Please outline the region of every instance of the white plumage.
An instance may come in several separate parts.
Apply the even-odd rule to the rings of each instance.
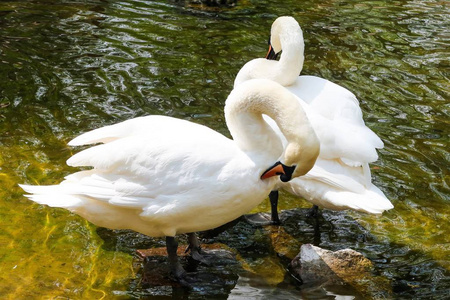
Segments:
[[[296,20],[291,17],[280,17],[273,23],[271,31],[271,45],[268,55],[272,51],[277,54],[282,50],[281,60],[255,59],[250,61],[243,66],[236,77],[234,87],[238,86],[249,79],[260,78],[266,78],[280,83],[295,95],[306,113],[320,141],[320,154],[315,167],[305,176],[278,186],[321,207],[337,210],[352,209],[365,212],[378,214],[393,207],[391,203],[378,188],[371,183],[371,176],[368,163],[376,161],[378,157],[376,149],[383,148],[383,143],[379,137],[365,125],[359,103],[355,95],[346,89],[325,79],[313,76],[299,75],[302,69],[304,60],[304,44],[302,31]],[[267,120],[276,129],[276,124]]]

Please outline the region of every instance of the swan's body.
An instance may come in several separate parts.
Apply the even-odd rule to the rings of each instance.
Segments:
[[[257,166],[255,162],[238,148],[235,142],[204,126],[178,119],[161,116],[148,116],[133,119],[114,125],[101,128],[80,136],[68,144],[76,146],[100,142],[106,143],[82,151],[70,158],[67,162],[69,166],[94,166],[93,170],[83,171],[67,176],[61,184],[54,186],[38,186],[24,188],[29,192],[35,194],[29,197],[33,201],[51,206],[66,208],[99,226],[116,229],[130,229],[152,237],[169,236],[209,229],[239,217],[241,213],[250,210],[266,197],[274,180],[260,180],[259,177],[270,164]],[[282,152],[276,150],[269,161],[276,161]]]
[[[130,229],[154,237],[164,236],[171,237],[179,234],[211,229],[233,220],[252,209],[264,199],[277,182],[275,177],[262,180],[261,176],[265,170],[281,157],[284,164],[297,166],[293,172],[293,177],[305,174],[312,167],[319,152],[318,141],[306,118],[299,119],[297,114],[304,115],[297,101],[278,84],[265,80],[254,80],[232,91],[226,102],[225,113],[227,123],[234,140],[229,139],[207,127],[183,120],[161,116],[150,116],[137,118],[91,131],[71,140],[69,146],[103,143],[75,154],[66,162],[72,166],[93,166],[91,170],[83,171],[67,176],[61,184],[50,186],[22,186],[30,199],[38,203],[67,209],[85,218],[96,225],[113,229]],[[262,113],[268,114],[277,122],[288,142],[284,153],[280,139],[261,117]],[[180,275],[182,271],[177,265],[174,270]]]
[[[337,210],[351,209],[371,213],[380,213],[393,207],[390,202],[379,189],[372,184],[370,171],[368,163],[378,160],[377,150],[383,147],[383,141],[371,130],[365,126],[358,100],[353,93],[344,88],[325,79],[313,76],[299,76],[304,62],[304,46],[302,29],[292,17],[280,17],[273,23],[271,33],[271,47],[276,54],[283,50],[280,60],[254,59],[244,65],[239,72],[235,80],[235,87],[250,79],[257,78],[266,78],[280,83],[295,95],[306,113],[321,143],[320,154],[315,167],[305,176],[278,186],[321,207]],[[277,125],[267,120],[275,129]]]

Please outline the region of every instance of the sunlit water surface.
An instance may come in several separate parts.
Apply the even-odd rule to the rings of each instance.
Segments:
[[[264,56],[271,23],[279,15],[293,15],[305,30],[306,58],[303,73],[323,77],[350,89],[359,97],[366,122],[386,143],[378,161],[372,165],[373,179],[392,201],[395,208],[379,217],[357,213],[341,214],[326,213],[320,232],[314,232],[311,222],[286,223],[286,232],[299,243],[311,243],[332,250],[350,247],[363,253],[375,263],[374,274],[387,280],[392,297],[445,299],[450,289],[449,113],[448,48],[449,9],[446,1],[239,1],[235,7],[211,8],[174,1],[78,1],[56,0],[0,2],[0,294],[2,298],[21,299],[61,297],[68,298],[132,298],[160,296],[225,297],[236,298],[293,297],[320,298],[347,295],[358,297],[358,293],[348,289],[334,291],[318,288],[307,289],[286,273],[286,263],[269,247],[270,241],[265,230],[247,231],[239,226],[216,239],[239,252],[242,267],[232,269],[238,279],[233,286],[213,291],[157,290],[144,288],[140,283],[142,264],[136,259],[135,249],[165,245],[161,239],[150,239],[128,232],[103,232],[84,220],[63,210],[39,206],[24,198],[17,183],[54,184],[76,169],[66,166],[65,162],[75,150],[68,147],[67,142],[76,135],[91,129],[142,115],[161,114],[195,121],[228,135],[223,116],[223,105],[238,70],[247,60]],[[282,208],[309,207],[308,203],[283,195]],[[268,211],[267,202],[254,211]]]

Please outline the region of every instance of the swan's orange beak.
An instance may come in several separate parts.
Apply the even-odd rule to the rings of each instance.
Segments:
[[[284,182],[288,182],[292,179],[292,175],[296,167],[295,165],[293,166],[287,166],[278,161],[273,166],[268,169],[262,174],[260,178],[263,180],[274,176],[280,176],[280,180]]]
[[[269,43],[269,49],[267,53],[265,58],[269,60],[276,60],[278,55],[278,53],[277,55],[273,49],[273,48]]]
[[[285,172],[283,168],[283,165],[279,162],[276,163],[276,164],[268,169],[261,175],[261,179],[266,179],[271,177],[280,175],[285,174]]]

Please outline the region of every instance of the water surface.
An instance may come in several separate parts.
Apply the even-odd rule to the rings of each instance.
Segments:
[[[65,161],[77,150],[66,146],[69,140],[82,132],[142,115],[163,114],[203,124],[228,135],[223,116],[223,106],[237,72],[247,60],[265,55],[270,25],[278,15],[293,15],[305,31],[306,54],[303,74],[320,76],[342,85],[355,93],[360,101],[366,123],[386,142],[378,161],[372,165],[373,180],[393,202],[395,208],[381,216],[372,216],[360,213],[336,214],[325,212],[318,232],[313,222],[303,219],[285,224],[286,232],[294,241],[291,251],[296,252],[300,243],[311,243],[332,250],[350,247],[363,253],[375,263],[374,275],[385,278],[394,297],[411,298],[445,298],[450,287],[449,128],[448,30],[450,15],[445,1],[239,1],[235,7],[213,8],[190,4],[186,1],[72,1],[60,0],[1,2],[0,10],[0,293],[10,299],[43,297],[92,298],[132,298],[176,295],[197,297],[212,296],[211,291],[155,290],[144,288],[140,283],[142,263],[136,259],[135,249],[161,246],[164,242],[128,232],[104,232],[82,219],[63,210],[40,206],[24,198],[17,183],[54,184],[77,169],[66,166]],[[339,290],[307,289],[285,272],[286,261],[274,252],[267,230],[238,226],[219,236],[215,241],[228,245],[242,257],[240,266],[229,269],[237,278],[232,286],[219,289],[215,296],[235,298],[268,296],[318,298],[335,295],[361,296],[350,289]],[[305,202],[283,194],[282,209],[310,206]],[[267,202],[254,211],[268,211]]]

